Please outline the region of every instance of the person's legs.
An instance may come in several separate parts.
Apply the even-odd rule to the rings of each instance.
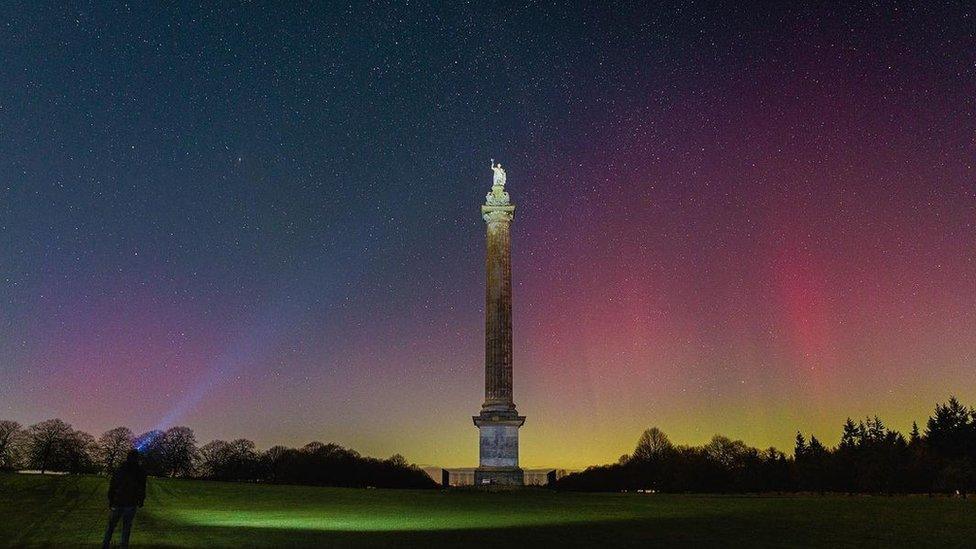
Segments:
[[[110,508],[109,522],[103,539],[103,549],[107,549],[110,547],[111,541],[115,527],[121,515],[120,508]]]
[[[121,547],[127,548],[128,546],[132,522],[137,509],[136,507],[128,507],[122,509],[122,524],[121,543]]]

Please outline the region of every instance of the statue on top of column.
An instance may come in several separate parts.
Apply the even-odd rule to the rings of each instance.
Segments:
[[[492,190],[486,196],[486,204],[489,206],[508,206],[510,202],[509,194],[503,190],[506,182],[506,174],[500,163],[496,164],[492,158],[491,163],[491,168],[494,173]]]
[[[491,168],[494,173],[493,182],[493,186],[500,186],[504,187],[506,180],[506,175],[505,171],[502,167],[501,163],[495,163],[493,159],[491,159]]]

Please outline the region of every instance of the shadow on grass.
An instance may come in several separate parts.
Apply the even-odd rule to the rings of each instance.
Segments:
[[[49,541],[38,542],[35,538],[39,533],[42,540],[50,529],[50,525],[57,525],[69,523],[80,516],[84,522],[93,522],[93,515],[85,504],[94,496],[97,485],[85,485],[75,476],[40,478],[41,486],[32,485],[30,491],[37,495],[43,495],[43,503],[25,506],[17,513],[15,533],[7,540],[0,539],[0,547],[39,547],[52,545]],[[24,489],[16,490],[9,489],[8,496],[29,501],[36,498],[24,497]],[[11,517],[0,517],[1,521]]]

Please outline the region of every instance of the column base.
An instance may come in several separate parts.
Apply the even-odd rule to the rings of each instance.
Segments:
[[[473,417],[473,422],[479,429],[479,466],[475,471],[475,486],[524,486],[524,472],[519,468],[518,451],[518,430],[524,423],[526,417],[520,416],[514,409],[504,412],[489,412],[483,410],[481,414]]]
[[[517,467],[513,468],[502,468],[480,467],[475,470],[475,486],[481,487],[486,486],[524,486],[524,473],[522,469]]]

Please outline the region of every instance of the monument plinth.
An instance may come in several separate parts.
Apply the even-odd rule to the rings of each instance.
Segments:
[[[510,203],[509,194],[504,190],[506,174],[502,167],[492,161],[493,179],[492,189],[481,208],[482,216],[487,225],[486,237],[485,378],[485,400],[480,414],[473,417],[474,424],[479,428],[480,436],[479,452],[480,456],[479,466],[475,472],[475,485],[524,485],[524,475],[518,464],[518,431],[526,417],[518,415],[513,399],[512,382],[513,377],[512,358],[512,304],[510,226],[516,206]]]

